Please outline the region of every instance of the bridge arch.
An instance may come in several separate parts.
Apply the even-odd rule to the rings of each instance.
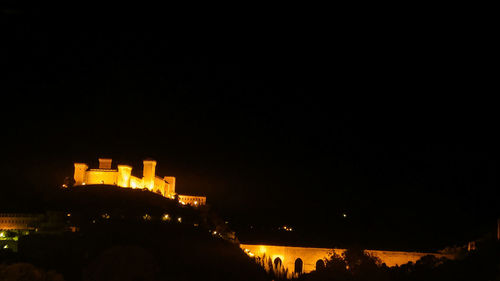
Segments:
[[[321,270],[325,268],[325,264],[323,260],[324,259],[320,259],[316,261],[316,270]]]
[[[303,270],[303,262],[301,258],[297,258],[295,261],[294,268],[294,272],[297,274],[302,274]]]
[[[281,261],[280,257],[276,257],[274,260],[274,267],[276,268],[280,268],[282,265],[282,259]]]

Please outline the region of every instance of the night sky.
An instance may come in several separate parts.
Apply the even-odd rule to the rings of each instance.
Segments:
[[[412,243],[445,246],[476,238],[490,230],[498,215],[498,104],[493,98],[498,91],[492,67],[490,36],[453,24],[441,26],[386,21],[372,22],[329,20],[321,17],[305,21],[279,21],[271,25],[244,20],[234,16],[226,21],[208,16],[196,23],[191,19],[173,20],[174,11],[105,16],[97,13],[35,9],[4,8],[2,12],[2,119],[3,148],[1,202],[5,206],[28,204],[19,198],[61,186],[64,177],[73,175],[73,161],[85,162],[97,167],[97,157],[111,157],[117,163],[131,164],[136,176],[142,176],[142,160],[149,157],[157,160],[157,175],[177,177],[177,191],[182,194],[206,195],[211,206],[240,230],[249,225],[276,226],[287,224],[328,240],[343,226],[361,241],[372,235],[382,242],[409,239]]]

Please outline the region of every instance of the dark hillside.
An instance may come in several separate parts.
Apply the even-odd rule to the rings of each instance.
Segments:
[[[0,264],[28,263],[47,271],[53,270],[63,275],[66,280],[196,280],[267,280],[264,271],[245,254],[241,251],[233,234],[224,222],[206,206],[196,208],[182,205],[173,200],[145,190],[126,189],[113,186],[96,185],[63,189],[47,193],[39,200],[45,205],[43,219],[37,226],[38,231],[19,238],[19,252],[12,254],[0,253]]]

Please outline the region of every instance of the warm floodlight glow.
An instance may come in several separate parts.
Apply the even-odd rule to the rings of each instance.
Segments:
[[[138,177],[132,176],[132,166],[118,164],[116,169],[111,168],[112,159],[99,158],[99,168],[95,169],[89,169],[88,165],[84,163],[74,163],[75,171],[74,176],[75,186],[101,184],[112,185],[127,188],[147,190],[158,193],[167,198],[178,200],[180,204],[185,205],[202,206],[206,204],[206,197],[202,196],[178,195],[175,191],[175,177],[169,176],[161,178],[155,175],[156,167],[156,161],[151,159],[147,159],[143,161],[143,177]],[[62,188],[69,188],[73,185],[66,183],[62,183]]]
[[[180,224],[182,222],[182,218],[181,217],[177,217],[179,218],[177,219]]]
[[[67,213],[67,217],[70,217],[71,215],[71,213]]]
[[[8,249],[9,248],[8,245],[6,245],[2,248],[4,249]]]
[[[3,238],[5,237],[5,232],[0,232],[0,237]]]
[[[142,218],[145,220],[151,220],[151,216],[149,214],[145,214]]]
[[[163,221],[169,221],[171,219],[169,215],[170,214],[164,214],[162,218]]]
[[[265,246],[260,246],[260,250],[259,248],[260,252],[261,253],[263,253],[261,254],[266,253],[267,249]]]

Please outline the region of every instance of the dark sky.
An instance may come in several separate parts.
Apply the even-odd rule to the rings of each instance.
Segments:
[[[430,23],[426,21],[377,18],[365,21],[307,17],[294,17],[269,23],[250,17],[238,20],[238,14],[225,21],[215,16],[202,17],[197,20],[172,18],[176,11],[116,14],[35,9],[5,8],[2,12],[2,112],[4,148],[1,177],[7,180],[1,187],[4,198],[60,185],[65,176],[72,176],[74,161],[83,161],[95,165],[98,157],[112,157],[117,162],[133,165],[135,175],[141,176],[142,158],[151,157],[158,161],[157,174],[177,176],[177,192],[206,195],[210,204],[234,224],[291,225],[327,235],[338,231],[341,214],[345,212],[357,233],[377,233],[389,239],[411,236],[413,240],[449,244],[484,233],[498,214],[498,106],[492,97],[498,92],[495,81],[490,36],[456,22]]]

